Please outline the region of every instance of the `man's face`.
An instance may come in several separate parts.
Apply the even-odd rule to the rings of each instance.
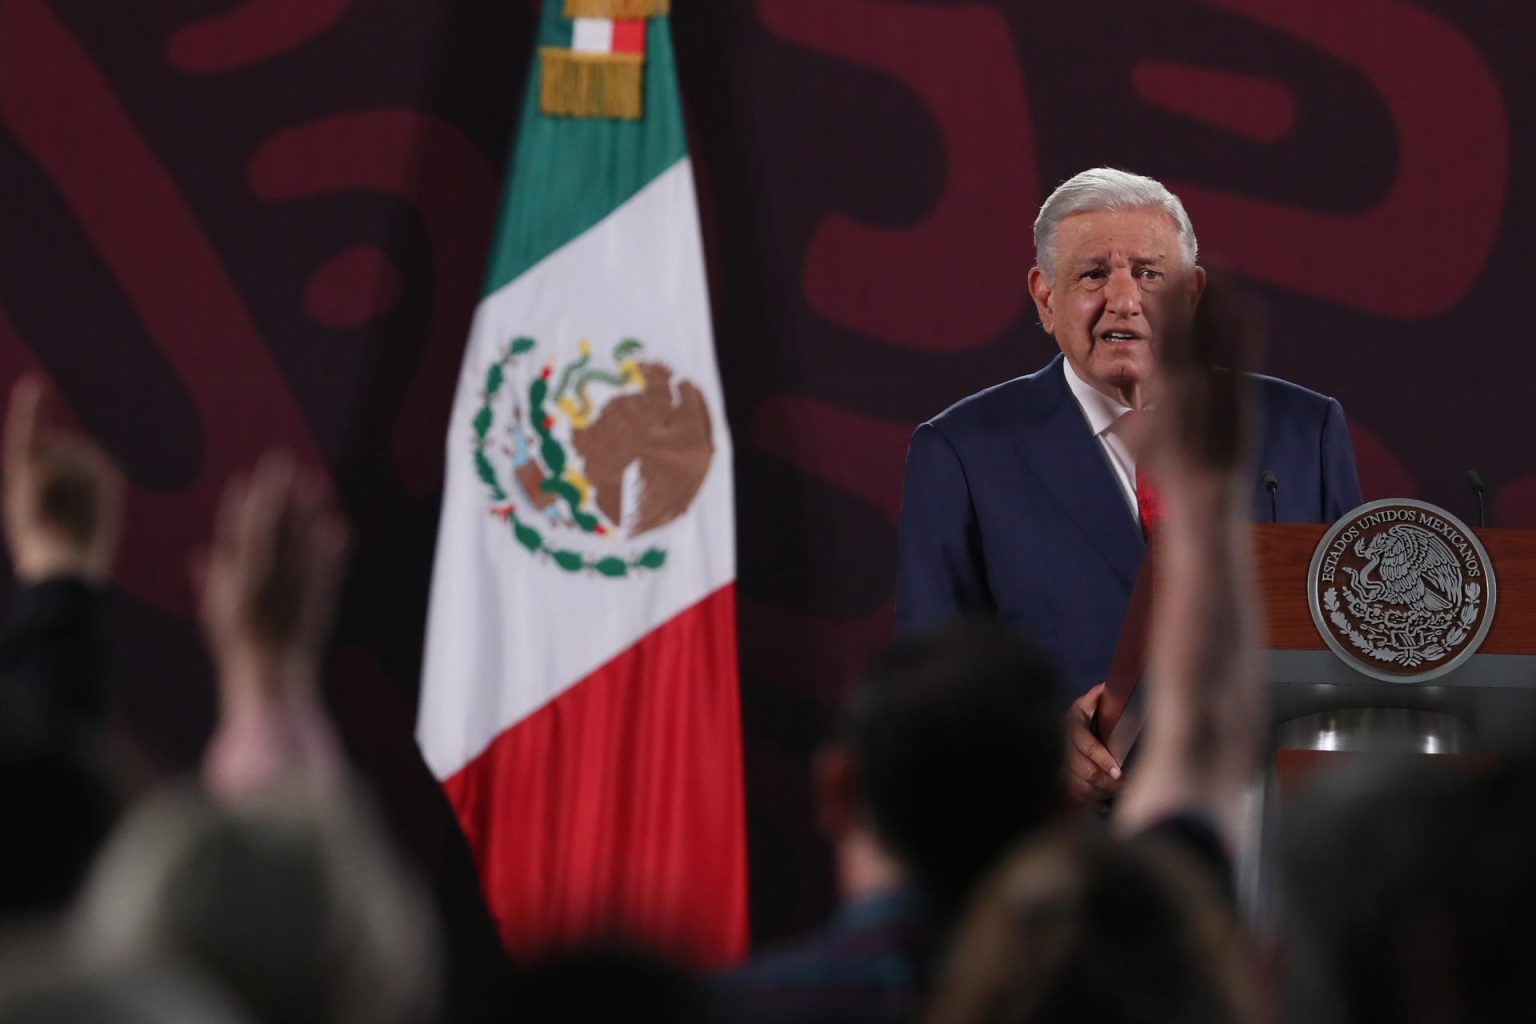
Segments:
[[[1204,287],[1204,269],[1186,266],[1174,222],[1160,209],[1071,214],[1060,222],[1054,244],[1054,280],[1038,266],[1031,270],[1029,283],[1044,329],[1053,335],[1075,371],[1086,383],[1136,409],[1147,402],[1146,388],[1155,373],[1157,352],[1166,332],[1187,321]]]

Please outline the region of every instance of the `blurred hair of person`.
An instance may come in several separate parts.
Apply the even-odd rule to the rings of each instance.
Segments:
[[[949,952],[950,969],[939,982],[928,1024],[1032,1024],[1092,1022],[1222,1024],[1259,1019],[1247,942],[1231,905],[1213,879],[1165,841],[1149,837],[1122,841],[1097,833],[1045,837],[1016,854],[982,892]]]
[[[430,1017],[439,963],[435,930],[417,886],[394,862],[376,825],[357,802],[302,793],[249,794],[236,805],[219,805],[191,789],[169,791],[136,807],[107,846],[82,895],[71,932],[79,954],[88,965],[109,967],[161,962],[189,964],[225,990],[261,1024],[407,1024]]]
[[[719,1015],[729,1020],[863,1021],[914,1020],[924,997],[934,957],[953,918],[977,883],[1017,841],[1041,826],[1058,807],[1061,752],[1060,701],[1048,662],[996,625],[966,624],[926,638],[902,642],[879,659],[853,691],[843,733],[818,756],[814,774],[822,820],[835,846],[843,908],[826,928],[799,945],[761,958],[718,980],[714,989]]]
[[[87,972],[60,962],[36,961],[27,963],[32,972],[24,974],[9,962],[0,979],[0,1024],[253,1024],[250,1018],[238,1010],[224,995],[191,973],[163,967]]]
[[[330,791],[342,785],[346,764],[320,695],[321,661],[332,623],[347,543],[347,530],[318,477],[298,469],[287,455],[269,452],[249,475],[235,478],[225,487],[208,549],[193,564],[203,631],[216,666],[219,695],[219,721],[204,756],[203,783],[218,797],[231,800],[275,786]]]
[[[40,376],[22,376],[12,388],[0,438],[0,463],[5,475],[0,520],[16,583],[0,638],[0,816],[7,836],[0,844],[0,923],[32,922],[65,907],[127,799],[127,780],[136,774],[107,731],[108,711],[101,677],[104,646],[106,587],[120,532],[122,482],[106,455],[84,436],[48,425],[48,391]]]
[[[950,906],[958,905],[1011,845],[1047,820],[1057,807],[1061,743],[1046,732],[1058,728],[1056,676],[1045,658],[996,625],[973,622],[894,647],[877,660],[853,694],[841,741],[824,752],[818,771],[825,818],[839,844],[845,882],[852,895],[908,883]],[[871,851],[886,863],[872,880],[860,877],[859,853]]]
[[[1508,1021],[1528,1018],[1536,1004],[1536,975],[1529,967],[1531,921],[1536,920],[1536,766],[1526,761],[1494,767],[1451,766],[1432,758],[1375,758],[1329,772],[1287,809],[1282,849],[1282,937],[1292,1019],[1323,1023]]]

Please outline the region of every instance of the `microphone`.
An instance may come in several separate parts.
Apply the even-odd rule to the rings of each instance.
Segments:
[[[1278,477],[1271,470],[1264,470],[1262,477],[1263,486],[1269,494],[1271,507],[1271,523],[1277,523],[1277,494],[1279,487]]]
[[[1465,482],[1472,491],[1476,499],[1478,515],[1478,525],[1480,529],[1487,527],[1485,501],[1486,489],[1483,480],[1476,469],[1469,469],[1465,475]]]

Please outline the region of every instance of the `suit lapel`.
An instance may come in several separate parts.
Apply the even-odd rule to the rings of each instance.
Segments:
[[[1042,400],[1035,408],[1037,418],[1028,436],[1015,446],[1028,472],[1059,507],[1067,529],[1079,529],[1129,587],[1137,575],[1144,545],[1139,526],[1128,510],[1126,499],[1101,444],[1092,434],[1083,413],[1066,385],[1063,356],[1058,355],[1041,376]]]

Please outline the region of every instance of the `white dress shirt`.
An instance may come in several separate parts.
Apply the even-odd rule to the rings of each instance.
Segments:
[[[1078,376],[1070,361],[1064,360],[1065,376],[1069,389],[1080,407],[1093,433],[1105,452],[1126,500],[1133,519],[1139,523],[1140,515],[1136,491],[1136,468],[1134,458],[1127,443],[1114,428],[1118,420],[1132,409],[1101,392]]]

